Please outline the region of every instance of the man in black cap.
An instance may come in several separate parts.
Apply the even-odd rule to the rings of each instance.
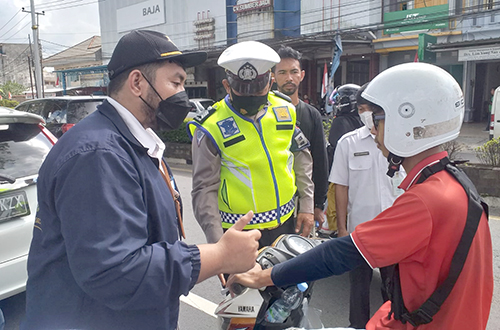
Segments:
[[[108,88],[109,97],[99,108],[64,135],[52,149],[40,170],[38,182],[38,210],[34,227],[33,238],[28,261],[27,314],[21,329],[176,329],[179,309],[179,296],[188,294],[194,284],[216,274],[242,272],[254,266],[260,235],[259,231],[240,232],[253,216],[252,211],[245,215],[216,244],[188,245],[180,241],[183,232],[180,208],[180,200],[172,174],[162,159],[164,145],[152,129],[176,129],[191,108],[184,86],[186,75],[184,68],[201,64],[207,58],[204,52],[183,53],[163,34],[152,31],[132,31],[118,42],[108,66],[110,81]]]

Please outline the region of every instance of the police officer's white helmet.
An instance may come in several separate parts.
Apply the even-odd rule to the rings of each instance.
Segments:
[[[379,106],[385,111],[384,134],[384,143],[387,149],[395,155],[402,157],[409,157],[454,139],[459,135],[464,115],[464,100],[462,91],[456,80],[446,71],[434,65],[423,63],[405,63],[387,69],[373,79],[362,94],[363,98]]]
[[[245,41],[233,45],[227,48],[220,56],[217,64],[226,69],[227,78],[232,89],[243,95],[251,95],[264,89],[270,80],[270,69],[276,64],[280,62],[280,57],[272,48],[260,42],[254,41]]]

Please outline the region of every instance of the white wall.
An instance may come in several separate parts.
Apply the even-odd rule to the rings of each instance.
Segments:
[[[380,23],[381,17],[381,1],[371,0],[308,0],[306,1],[301,1],[301,34],[312,34],[322,32],[334,31],[339,28],[342,29],[367,26]],[[340,9],[340,21],[339,18],[339,7]]]
[[[158,31],[167,34],[182,51],[199,49],[199,42],[194,39],[195,31],[194,21],[198,20],[198,12],[205,12],[205,18],[208,10],[210,13],[210,17],[215,17],[215,38],[212,43],[214,47],[226,45],[226,14],[225,1],[217,0],[208,1],[204,0],[175,1],[161,0],[164,4],[165,23],[157,25],[140,27],[143,29],[149,29]],[[143,3],[150,3],[149,1],[133,0],[108,0],[99,2],[99,13],[100,17],[102,45],[104,62],[107,63],[117,42],[126,32],[118,32],[117,25],[117,11],[126,7]],[[140,9],[137,15],[143,15]]]

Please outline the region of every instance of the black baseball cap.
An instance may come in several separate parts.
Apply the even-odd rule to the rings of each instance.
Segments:
[[[207,53],[202,51],[182,53],[167,35],[156,31],[146,30],[134,30],[122,37],[117,44],[107,66],[110,80],[114,78],[124,71],[128,69],[149,63],[165,60],[174,60],[180,63],[186,68],[196,66],[203,63],[207,58]]]

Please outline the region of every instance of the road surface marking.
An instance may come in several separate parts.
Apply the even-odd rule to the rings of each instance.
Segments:
[[[491,220],[498,220],[496,221],[500,220],[500,217],[490,215],[489,218]]]
[[[214,313],[217,306],[218,305],[204,298],[193,293],[190,293],[186,296],[181,295],[180,300],[183,302],[215,318],[217,318],[217,317]]]

